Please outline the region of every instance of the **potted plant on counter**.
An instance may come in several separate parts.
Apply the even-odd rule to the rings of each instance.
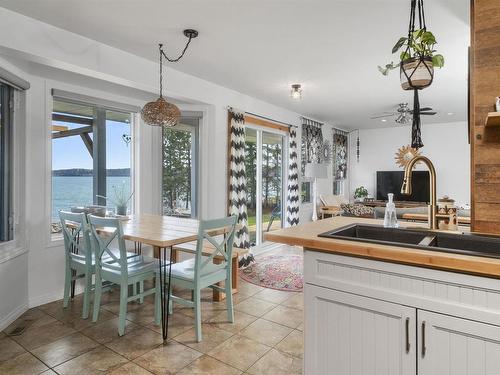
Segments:
[[[388,75],[392,69],[400,68],[400,75],[401,85],[404,90],[421,89],[430,86],[433,80],[434,71],[434,67],[441,68],[444,66],[444,56],[436,53],[436,49],[434,48],[437,43],[436,39],[432,32],[428,31],[424,28],[411,31],[408,37],[400,37],[392,49],[392,53],[396,53],[401,50],[400,55],[400,63],[396,64],[392,62],[383,66],[378,66],[379,71],[384,75]]]
[[[356,188],[354,193],[354,197],[356,202],[363,202],[366,197],[368,196],[368,192],[366,188],[363,186],[359,186],[361,187]]]

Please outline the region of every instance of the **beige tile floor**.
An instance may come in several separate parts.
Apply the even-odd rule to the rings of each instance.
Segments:
[[[62,301],[57,301],[28,311],[0,335],[0,374],[152,374],[224,374],[290,375],[302,373],[303,343],[302,325],[303,293],[285,292],[262,288],[241,280],[241,288],[235,299],[235,324],[228,323],[224,303],[212,303],[210,289],[203,294],[202,318],[203,342],[197,343],[194,338],[192,310],[174,304],[174,314],[170,317],[168,345],[162,345],[161,328],[153,324],[152,298],[148,298],[143,305],[136,303],[129,304],[126,333],[122,338],[117,335],[117,303],[120,291],[109,292],[103,299],[102,313],[97,323],[81,319],[82,296],[77,296],[68,309],[62,309]],[[28,326],[20,336],[5,335],[18,325]]]

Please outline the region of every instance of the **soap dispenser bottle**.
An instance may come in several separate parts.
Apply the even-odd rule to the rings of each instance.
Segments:
[[[396,213],[396,209],[395,205],[393,201],[393,193],[389,193],[388,196],[388,202],[386,205],[385,213],[384,218],[384,227],[389,228],[398,228],[398,223]]]

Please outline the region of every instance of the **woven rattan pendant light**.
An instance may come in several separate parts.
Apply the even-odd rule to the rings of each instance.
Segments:
[[[174,104],[168,102],[162,95],[163,87],[163,58],[166,58],[170,62],[178,62],[184,55],[192,39],[198,37],[198,31],[191,29],[187,29],[182,33],[189,38],[185,47],[180,56],[174,59],[168,57],[163,50],[163,44],[159,44],[159,66],[160,70],[159,75],[159,98],[155,101],[150,102],[145,105],[144,106],[141,112],[141,117],[146,124],[153,126],[159,126],[172,127],[178,124],[181,116],[181,113],[178,107]]]

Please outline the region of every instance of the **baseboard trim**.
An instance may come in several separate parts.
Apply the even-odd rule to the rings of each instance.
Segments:
[[[49,303],[59,300],[63,298],[63,289],[60,290],[60,291],[49,293],[39,296],[34,297],[29,299],[28,307],[33,308]],[[75,295],[82,293],[83,293],[83,287],[77,284],[75,290]]]
[[[5,329],[17,319],[25,312],[28,310],[28,306],[29,305],[25,304],[18,307],[5,317],[0,320],[0,332],[4,330]]]

